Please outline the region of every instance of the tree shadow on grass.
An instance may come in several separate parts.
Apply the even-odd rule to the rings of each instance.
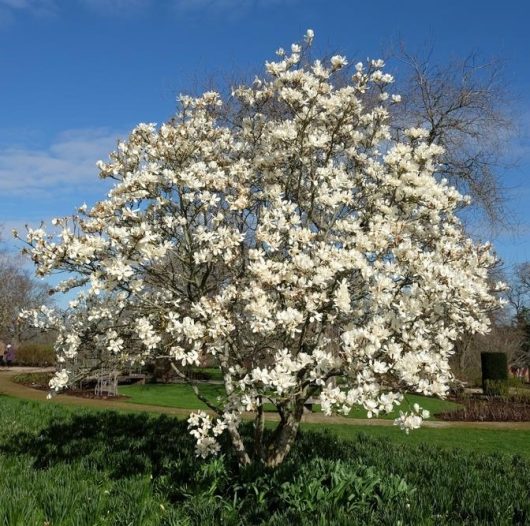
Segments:
[[[165,415],[154,417],[143,414],[123,414],[108,411],[99,413],[83,413],[52,424],[35,433],[22,432],[10,437],[9,442],[0,446],[0,452],[12,455],[30,455],[33,459],[34,469],[46,469],[61,463],[68,464],[79,462],[92,469],[107,471],[112,478],[122,478],[145,474],[157,476],[176,463],[183,469],[189,464],[188,470],[197,462],[194,453],[194,442],[187,429],[187,423]]]
[[[30,456],[34,468],[42,470],[61,464],[80,463],[95,470],[103,470],[116,479],[145,474],[156,476],[168,474],[168,468],[173,472],[178,465],[178,470],[196,473],[202,462],[195,456],[195,439],[190,435],[187,422],[168,415],[151,415],[144,413],[127,414],[112,411],[84,412],[69,415],[35,432],[21,432],[10,436],[6,442],[0,445],[1,454]],[[328,432],[318,433],[302,433],[288,460],[287,464],[305,462],[314,457],[317,443],[318,456],[328,459],[337,459],[347,457],[352,444],[339,439]],[[252,424],[243,424],[242,434],[246,442],[252,438]],[[228,469],[235,469],[236,459],[228,453],[222,456]],[[228,436],[218,437],[224,452],[230,451]]]
[[[294,482],[301,495],[319,472],[321,461],[329,473],[343,466],[342,470],[363,473],[360,464],[372,466],[384,481],[392,474],[402,477],[411,486],[420,488],[415,514],[422,519],[433,513],[447,515],[455,524],[464,522],[493,525],[501,512],[512,524],[527,524],[529,515],[528,494],[529,466],[526,460],[493,455],[484,455],[436,448],[428,445],[408,447],[360,434],[352,441],[341,440],[328,433],[303,432],[286,460],[273,474],[257,466],[238,472],[234,457],[228,454],[219,459],[203,461],[195,457],[195,443],[187,428],[187,422],[166,415],[128,414],[105,411],[69,414],[36,432],[13,433],[0,448],[1,454],[28,457],[35,469],[44,470],[58,466],[71,465],[115,479],[152,476],[152,490],[172,502],[187,501],[189,506],[203,510],[238,501],[252,517],[267,517],[282,508],[283,488]],[[252,437],[251,428],[248,424],[243,431],[244,436]],[[409,510],[402,508],[402,517],[408,517]],[[443,499],[439,499],[439,488],[443,488]],[[264,498],[258,507],[257,494]],[[312,497],[307,495],[302,501],[311,501]],[[224,452],[229,449],[224,441]]]

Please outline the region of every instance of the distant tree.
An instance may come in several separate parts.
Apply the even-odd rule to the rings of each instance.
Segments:
[[[491,323],[491,330],[486,334],[469,334],[460,339],[455,348],[456,353],[451,359],[452,370],[459,379],[473,382],[479,380],[481,376],[481,361],[480,356],[482,352],[502,352],[506,354],[510,365],[517,365],[524,366],[521,360],[521,348],[525,339],[525,334],[523,328],[518,324],[507,323],[503,320],[495,319]]]
[[[491,224],[498,225],[506,222],[507,214],[503,189],[503,174],[508,165],[513,163],[508,154],[509,150],[506,145],[517,129],[512,106],[513,98],[503,74],[502,63],[498,60],[482,60],[477,53],[443,63],[434,62],[430,53],[426,56],[409,53],[402,44],[393,55],[398,61],[401,81],[399,85],[401,104],[395,106],[392,127],[397,137],[410,127],[424,127],[428,132],[427,143],[441,146],[445,149],[435,173],[438,177],[445,178],[463,193],[471,196],[475,210],[480,211]]]
[[[475,334],[464,334],[455,346],[455,353],[451,359],[452,369],[459,378],[470,380],[475,380],[480,377],[480,352],[503,352],[507,355],[509,363],[514,366],[525,367],[530,367],[530,263],[524,263],[515,266],[510,273],[500,265],[494,266],[490,271],[489,279],[492,284],[501,280],[509,283],[508,289],[498,293],[505,303],[505,307],[490,313],[491,330],[487,335]]]
[[[487,334],[463,333],[455,344],[454,351],[450,361],[452,370],[460,380],[473,381],[481,377],[481,352],[505,352],[510,358],[515,355],[521,341],[521,333],[513,327],[512,318],[506,306],[508,302],[506,297],[507,291],[506,287],[495,294],[502,303],[504,308],[496,309],[488,314],[491,329]],[[492,288],[498,283],[504,283],[508,281],[505,268],[501,260],[497,260],[488,270],[488,282]]]
[[[514,363],[522,367],[530,367],[530,263],[526,262],[515,266],[514,274],[510,289],[507,295],[510,303],[515,312],[514,321],[514,326],[521,334],[521,342],[518,350],[514,357]]]
[[[24,309],[31,309],[50,303],[50,299],[47,286],[34,279],[24,267],[24,262],[21,257],[12,254],[5,250],[0,250],[0,340],[7,340],[18,339],[20,335],[17,320],[19,312]]]
[[[530,307],[530,262],[526,262],[515,266],[512,278],[510,281],[510,287],[507,293],[507,298],[509,303],[515,312],[515,317],[519,316],[522,312]]]

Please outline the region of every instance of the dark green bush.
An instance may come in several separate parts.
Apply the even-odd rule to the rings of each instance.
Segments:
[[[506,354],[501,352],[496,353],[484,352],[481,355],[482,379],[482,386],[485,395],[498,396],[507,394],[508,384],[508,367]]]
[[[30,343],[25,343],[16,348],[16,349],[14,362],[18,365],[27,366],[53,366],[55,363],[56,356],[52,345],[48,344]]]

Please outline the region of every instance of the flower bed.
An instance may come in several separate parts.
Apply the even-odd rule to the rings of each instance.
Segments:
[[[439,413],[435,415],[438,419],[450,421],[484,421],[513,422],[530,421],[530,397],[523,395],[515,395],[507,397],[487,397],[465,398],[457,401],[464,407],[457,410]]]

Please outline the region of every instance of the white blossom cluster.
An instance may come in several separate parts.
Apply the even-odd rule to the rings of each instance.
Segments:
[[[395,420],[394,424],[397,425],[409,435],[410,430],[417,429],[421,427],[422,421],[430,416],[429,411],[421,408],[416,402],[413,406],[413,410],[409,412],[404,412],[400,411],[400,416]]]
[[[198,456],[205,458],[210,455],[218,453],[220,451],[220,447],[216,439],[226,428],[225,421],[219,420],[214,424],[211,417],[203,411],[200,411],[191,415],[188,421],[191,434],[197,440],[196,451]]]
[[[64,315],[39,312],[34,323],[58,330],[57,353],[66,363],[87,344],[107,354],[146,361],[161,355],[172,357],[177,367],[209,361],[222,369],[227,396],[217,402],[217,417],[200,412],[189,419],[200,455],[218,451],[216,438],[225,428],[234,433],[243,411],[256,411],[266,401],[275,405],[281,415],[294,414],[307,398],[319,395],[324,412],[348,413],[354,404],[361,404],[371,417],[390,410],[401,402],[403,390],[444,397],[451,379],[448,362],[455,340],[465,331],[483,332],[488,329],[487,313],[498,305],[486,278],[494,259],[488,245],[480,245],[467,238],[455,213],[465,200],[455,189],[434,178],[440,147],[425,143],[425,129],[408,129],[400,143],[390,140],[388,106],[399,102],[399,95],[388,93],[393,81],[380,59],[356,64],[347,84],[334,79],[349,63],[343,55],[307,63],[303,57],[315,34],[308,30],[304,44],[278,51],[279,59],[266,63],[266,74],[249,85],[235,87],[228,106],[218,93],[208,92],[197,98],[181,96],[179,113],[166,125],[139,124],[99,168],[101,177],[115,181],[108,197],[89,209],[85,205],[73,219],[56,219],[57,236],[29,229],[27,239],[39,275],[65,271],[74,276],[57,287],[62,292],[77,288],[80,293]],[[420,409],[397,419],[403,429],[416,429],[425,415]],[[68,379],[61,371],[51,387],[61,387]]]

